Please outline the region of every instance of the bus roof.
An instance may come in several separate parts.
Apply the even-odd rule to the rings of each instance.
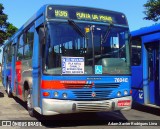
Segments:
[[[114,17],[120,16],[119,17],[121,16],[124,20],[125,18],[124,22],[125,20],[124,25],[125,23],[128,27],[128,23],[124,14],[120,12],[112,11],[104,9],[95,8],[89,7],[80,6],[76,6],[62,5],[57,5],[47,4],[43,6],[27,21],[9,40],[10,42],[10,40],[14,40],[16,36],[17,37],[20,33],[22,33],[24,29],[39,17],[44,14],[46,15],[46,11],[49,6],[58,7],[58,8],[63,7],[62,10],[64,10],[64,8],[75,8],[77,10],[79,9],[84,10],[88,10],[86,9],[94,11],[103,12],[102,14],[104,14],[104,12],[109,12],[109,13],[117,15],[117,16]],[[5,44],[5,45],[8,44],[8,40]],[[81,19],[79,20],[83,20],[85,19]],[[119,19],[116,20],[119,21]]]
[[[14,40],[16,36],[17,37],[20,33],[22,33],[23,30],[29,25],[38,17],[44,13],[47,5],[45,5],[41,7],[29,20],[23,25],[21,26],[23,27],[19,28],[17,32],[7,41],[5,42],[4,46],[6,46],[10,41],[10,40]]]
[[[137,30],[131,32],[132,37],[143,36],[144,35],[151,34],[156,32],[160,32],[160,24],[156,24],[148,27],[141,28]]]

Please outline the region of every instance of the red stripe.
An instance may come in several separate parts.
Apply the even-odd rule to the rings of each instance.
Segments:
[[[41,87],[43,89],[78,89],[82,88],[86,85],[86,81],[60,81],[46,80],[42,80]],[[91,88],[90,86],[89,88]]]
[[[41,87],[43,89],[65,89],[63,84],[61,83],[59,82],[61,81],[48,81],[44,80],[46,81],[42,80]]]
[[[16,87],[16,85],[15,86],[16,88],[14,88],[15,91],[18,90],[18,94],[19,96],[22,99],[22,94],[24,93],[22,92],[22,86],[20,85],[19,84],[21,83],[22,75],[21,73],[22,72],[22,62],[21,61],[18,61],[16,62],[16,78],[17,78],[17,81],[19,83],[17,86],[17,87]],[[16,89],[16,88],[18,88]]]

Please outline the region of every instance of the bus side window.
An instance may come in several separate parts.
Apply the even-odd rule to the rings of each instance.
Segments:
[[[39,36],[40,50],[39,48],[40,52],[40,56],[39,54],[40,58],[42,58],[42,65],[43,63],[42,67],[44,69],[45,65],[44,67],[45,62],[44,64],[45,60],[44,57],[45,59],[45,31],[44,26],[41,26],[37,28],[37,31]]]
[[[132,46],[131,44],[132,50],[132,66],[137,66],[141,64],[141,39],[133,39],[132,42]]]
[[[22,60],[23,58],[23,53],[24,45],[24,41],[23,34],[21,34],[21,36],[19,38],[18,43],[18,47],[17,60]]]
[[[32,58],[33,50],[34,35],[34,29],[35,31],[34,26],[32,26],[26,31],[24,41],[25,41],[24,50],[24,58],[27,59],[31,59]]]
[[[45,46],[45,32],[44,27],[40,27],[39,29],[38,27],[39,40],[39,41],[41,45],[41,50],[40,48],[41,52],[40,52],[42,56],[43,59],[44,57],[45,48],[44,50]]]

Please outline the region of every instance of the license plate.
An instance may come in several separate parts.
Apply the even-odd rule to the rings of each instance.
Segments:
[[[118,103],[118,107],[129,106],[131,105],[131,100],[119,100]]]

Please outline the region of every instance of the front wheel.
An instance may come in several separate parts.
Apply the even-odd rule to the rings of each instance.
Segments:
[[[32,107],[31,95],[29,90],[28,89],[27,102],[27,108],[30,116],[33,117],[35,116],[35,112],[33,108]]]
[[[8,80],[6,89],[8,97],[12,97],[11,86],[11,82],[9,81]]]

